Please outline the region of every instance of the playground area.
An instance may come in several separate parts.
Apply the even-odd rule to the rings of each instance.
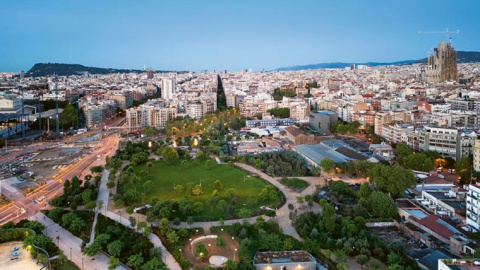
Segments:
[[[0,269],[5,270],[19,270],[17,269],[26,270],[36,270],[40,269],[41,265],[37,264],[35,260],[32,259],[28,251],[22,248],[22,242],[16,242],[9,242],[0,244]]]
[[[201,236],[194,238],[189,239],[185,244],[182,251],[187,259],[196,267],[203,268],[210,266],[214,268],[222,267],[225,262],[229,259],[233,260],[238,262],[238,258],[237,253],[239,248],[239,244],[235,240],[235,238],[224,233],[217,234],[213,234]],[[206,254],[201,253],[202,256],[198,256],[196,253],[196,245],[203,244],[206,249]],[[220,247],[216,245],[218,237],[222,237],[225,241],[224,245]]]

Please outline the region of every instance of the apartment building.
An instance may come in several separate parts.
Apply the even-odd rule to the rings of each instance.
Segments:
[[[412,122],[412,114],[408,111],[383,111],[381,112],[377,112],[375,115],[375,121],[374,123],[375,129],[374,131],[376,135],[382,136],[383,125],[386,124],[394,122]]]
[[[473,154],[476,135],[473,131],[460,131],[455,128],[449,128],[434,126],[427,126],[419,130],[419,150],[426,151],[430,150],[439,152],[444,157],[450,157],[456,160]]]
[[[294,119],[300,122],[308,122],[309,120],[310,106],[308,103],[294,103],[290,108],[290,118]]]
[[[177,114],[177,107],[173,106],[165,106],[165,103],[163,101],[153,100],[155,101],[150,101],[145,104],[135,108],[131,108],[126,111],[126,119],[127,125],[129,132],[140,130],[148,126],[154,127],[160,129],[164,128],[167,122],[168,121],[176,118]]]
[[[478,230],[479,228],[480,230],[480,221],[479,217],[480,205],[479,199],[480,195],[480,185],[474,184],[470,184],[468,187],[468,191],[466,195],[466,206],[467,210],[466,219],[466,223],[471,226]]]

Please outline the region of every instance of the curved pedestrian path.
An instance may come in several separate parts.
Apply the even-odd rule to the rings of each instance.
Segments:
[[[314,193],[314,185],[311,184],[311,187],[308,187],[301,192],[294,191],[283,185],[276,179],[247,164],[241,163],[234,163],[238,168],[257,175],[276,187],[284,194],[286,201],[283,206],[276,210],[276,217],[272,217],[283,231],[283,233],[291,236],[303,242],[303,240],[296,231],[289,217],[289,211],[288,206],[290,203],[297,207],[297,196],[303,196]],[[174,225],[171,221],[170,226],[177,229],[182,228],[191,228],[200,227],[204,229],[204,232],[208,232],[210,227],[215,226],[220,226],[219,221],[213,221],[209,222],[195,222],[191,224],[187,224],[186,222],[182,222],[178,225]],[[297,209],[298,214],[308,211],[319,213],[321,212],[321,208],[318,204],[314,203],[311,209],[309,207],[305,207],[302,209]],[[243,222],[244,219],[235,219],[231,220],[225,220],[224,225],[231,225],[238,222]],[[245,219],[250,223],[255,223],[257,216]],[[273,219],[271,217],[263,216],[265,220]]]

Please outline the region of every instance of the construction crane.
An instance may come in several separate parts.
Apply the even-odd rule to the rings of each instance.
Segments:
[[[446,41],[448,42],[450,41],[451,43],[451,39],[450,34],[459,34],[460,32],[460,30],[453,31],[449,31],[448,27],[446,30],[447,31],[418,31],[418,34],[445,34],[446,36]]]

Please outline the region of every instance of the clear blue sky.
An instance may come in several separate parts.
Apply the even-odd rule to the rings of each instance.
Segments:
[[[90,66],[121,68],[141,68],[145,66],[165,70],[238,70],[248,68],[269,70],[284,66],[330,62],[398,61],[426,57],[428,50],[437,45],[444,35],[419,35],[416,31],[435,31],[460,29],[462,33],[453,36],[453,44],[457,50],[480,51],[480,20],[478,16],[480,1],[406,0],[397,1],[342,0],[322,1],[291,0],[189,1],[174,0],[168,1],[126,1],[121,0],[43,1],[1,0],[0,5],[0,71],[11,71],[28,70],[36,62],[78,63]]]

